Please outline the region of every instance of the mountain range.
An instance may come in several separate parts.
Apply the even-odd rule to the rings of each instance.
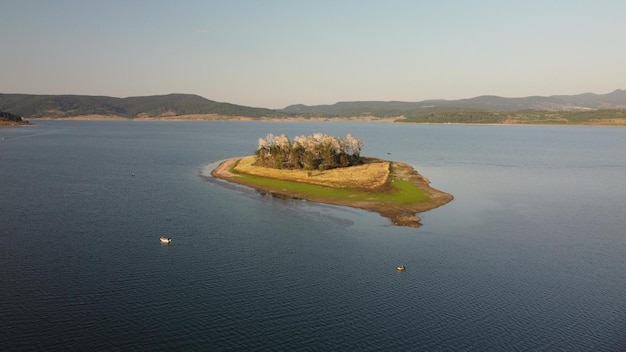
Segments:
[[[152,117],[166,117],[196,114],[213,114],[223,116],[240,116],[256,118],[269,116],[276,117],[283,116],[283,113],[270,109],[250,107],[213,101],[197,95],[187,94],[175,94],[120,98],[104,96],[72,95],[41,95],[19,94],[0,94],[0,111],[4,111],[30,118],[40,118],[45,117],[60,118],[92,115],[113,116],[129,118]]]
[[[510,98],[487,95],[468,99],[450,100],[427,100],[416,102],[386,101],[368,101],[340,102],[330,105],[290,105],[283,109],[271,109],[252,107],[213,101],[193,94],[176,94],[121,98],[103,96],[65,95],[0,94],[0,110],[29,118],[53,117],[57,118],[94,115],[115,116],[129,118],[152,117],[168,117],[197,114],[202,115],[214,115],[227,117],[274,118],[299,116],[304,117],[346,117],[369,116],[379,117],[418,116],[433,112],[465,111],[478,114],[489,112],[495,113],[529,111],[588,111],[614,109],[626,109],[626,90],[619,89],[607,94],[588,93],[573,95],[534,96],[518,98]]]
[[[494,112],[515,112],[528,110],[545,111],[581,111],[588,110],[621,109],[626,108],[626,90],[616,90],[607,94],[601,94],[587,93],[575,95],[534,96],[515,98],[510,98],[488,95],[468,99],[452,100],[426,100],[418,102],[382,101],[371,101],[341,102],[331,105],[317,105],[313,106],[299,105],[292,105],[280,110],[288,114],[305,115],[348,116],[360,116],[366,114],[382,117],[388,117],[414,114],[429,110],[474,110]]]

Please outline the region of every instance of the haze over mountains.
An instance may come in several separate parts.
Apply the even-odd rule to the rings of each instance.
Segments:
[[[31,118],[50,117],[60,118],[78,116],[95,115],[116,116],[129,118],[148,117],[164,117],[197,114],[211,114],[223,116],[239,116],[252,118],[301,116],[308,117],[347,117],[360,116],[393,117],[423,113],[429,110],[459,110],[501,112],[510,112],[534,110],[541,111],[582,111],[626,108],[626,90],[619,89],[607,94],[586,93],[575,95],[533,96],[517,98],[510,98],[495,96],[481,96],[469,99],[451,100],[427,100],[418,102],[378,101],[339,102],[331,105],[318,105],[310,106],[299,104],[287,106],[283,109],[271,109],[251,107],[213,101],[193,94],[175,94],[139,97],[118,98],[102,96],[64,95],[0,94],[0,111],[8,112]]]

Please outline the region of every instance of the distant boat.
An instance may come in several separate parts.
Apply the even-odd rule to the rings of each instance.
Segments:
[[[406,270],[406,267],[403,265],[401,265],[397,267],[397,269],[398,271],[402,271]]]
[[[160,242],[162,243],[167,244],[171,243],[172,239],[171,238],[162,236],[161,238],[160,236]]]

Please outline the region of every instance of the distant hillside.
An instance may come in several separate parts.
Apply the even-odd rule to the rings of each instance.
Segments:
[[[146,117],[173,116],[195,114],[213,114],[225,116],[264,117],[277,117],[284,116],[284,113],[269,109],[249,107],[226,103],[215,102],[196,95],[184,94],[174,94],[154,96],[120,98],[101,96],[67,95],[39,95],[17,94],[0,94],[0,110],[7,111],[31,118],[50,117],[58,118],[91,115],[103,115],[127,117],[127,118]]]
[[[381,101],[341,102],[330,105],[293,105],[277,110],[250,107],[212,101],[196,95],[182,94],[121,98],[103,96],[0,94],[0,110],[30,118],[52,117],[51,118],[114,116],[128,118],[172,118],[185,115],[213,115],[226,118],[241,117],[257,119],[266,118],[286,118],[291,117],[323,119],[365,117],[389,118],[404,117],[397,122],[434,123],[552,124],[581,124],[626,125],[626,90],[617,90],[607,94],[556,95],[548,97],[535,96],[520,98],[507,98],[495,96],[481,96],[469,99],[451,100],[427,100],[419,102]]]
[[[590,93],[575,95],[556,95],[548,97],[535,96],[520,98],[509,98],[494,96],[481,96],[469,99],[453,100],[427,100],[418,102],[380,101],[342,102],[331,105],[318,105],[312,106],[300,105],[292,105],[280,110],[285,113],[309,117],[319,116],[324,117],[365,116],[387,117],[404,116],[410,117],[420,116],[431,112],[436,113],[462,110],[468,113],[495,112],[514,112],[527,110],[548,111],[578,111],[616,109],[626,109],[626,90],[617,90],[611,93],[601,95]]]

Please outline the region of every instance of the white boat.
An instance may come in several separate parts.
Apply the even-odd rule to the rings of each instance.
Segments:
[[[163,243],[169,244],[172,240],[171,238],[162,236],[161,238],[160,236],[160,242]]]

